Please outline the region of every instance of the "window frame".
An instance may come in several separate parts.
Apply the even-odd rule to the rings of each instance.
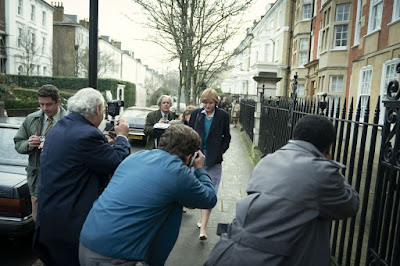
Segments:
[[[302,7],[302,20],[306,20],[311,19],[311,4],[304,4]],[[308,7],[307,9],[305,8]],[[307,10],[308,8],[308,12]]]
[[[303,84],[298,84],[297,87],[297,92],[296,90],[297,96],[305,96],[305,85]],[[300,89],[301,88],[303,89]]]
[[[20,48],[22,47],[23,29],[20,27],[18,27],[18,32],[17,43],[17,47]]]
[[[384,4],[383,0],[370,0],[369,14],[368,23],[368,33],[372,33],[381,29],[382,18],[383,8],[383,4]],[[374,23],[379,20],[379,23],[373,24]],[[379,9],[380,7],[380,11]]]
[[[31,11],[30,18],[31,16],[31,21],[35,22],[36,16],[36,6],[32,4],[31,5]]]
[[[329,86],[329,92],[334,93],[341,93],[343,92],[344,76],[342,75],[330,75]],[[341,85],[340,90],[338,89],[339,79],[341,79]],[[335,84],[335,88],[333,88],[333,84]],[[335,79],[335,82],[332,81]]]
[[[362,0],[357,0],[357,9],[356,14],[355,29],[354,40],[353,45],[358,45],[360,40],[361,34],[361,22],[363,10],[362,12]]]
[[[44,55],[45,54],[46,42],[46,38],[44,37],[42,37],[42,54]]]
[[[400,0],[395,0],[393,1],[393,5],[392,22],[394,22],[400,20]],[[396,12],[397,10],[397,14]]]
[[[335,25],[334,30],[334,43],[333,48],[336,49],[347,48],[348,40],[348,24],[341,24],[339,25]],[[346,31],[342,30],[341,32],[338,32],[339,27],[340,28],[344,29],[342,28],[346,27]],[[339,33],[341,37],[340,39],[337,38]],[[341,42],[340,43],[340,45],[337,45],[337,41]],[[346,35],[346,37],[343,37],[343,35]],[[343,42],[345,42],[345,45],[343,45]]]
[[[304,66],[304,64],[308,63],[308,55],[309,39],[307,38],[300,38],[299,41],[299,45],[298,62],[298,66]],[[301,47],[304,46],[305,44],[305,47]],[[303,43],[307,42],[306,43],[306,44]]]
[[[361,109],[360,117],[363,121],[364,120],[364,116],[367,103],[369,98],[371,94],[371,89],[372,79],[373,69],[372,65],[367,65],[369,66],[365,66],[360,69],[359,83],[358,88],[358,98],[360,102],[359,102]],[[368,92],[363,91],[363,86],[365,83],[364,78],[364,74],[366,73],[369,72],[368,88]]]
[[[42,11],[42,27],[46,27],[47,25],[47,13],[44,11]]]
[[[21,16],[23,16],[23,0],[18,0],[17,9],[17,14]]]
[[[335,20],[337,22],[345,22],[349,21],[350,15],[350,3],[346,3],[344,4],[340,4],[336,5],[336,9]],[[343,8],[342,12],[340,12],[339,8]],[[338,16],[342,16],[339,18],[338,20]],[[346,10],[345,6],[346,8],[347,6],[347,12]],[[347,17],[344,16],[347,14]]]

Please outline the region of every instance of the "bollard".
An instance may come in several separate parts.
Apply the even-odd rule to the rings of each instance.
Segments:
[[[0,101],[0,117],[4,117],[5,116],[4,112],[5,114],[4,110],[5,112],[5,105],[4,101]]]

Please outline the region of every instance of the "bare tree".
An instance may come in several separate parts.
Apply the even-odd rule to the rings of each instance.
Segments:
[[[179,98],[181,88],[184,89],[185,100],[186,104],[195,99],[200,90],[200,85],[204,83],[207,84],[221,69],[222,64],[231,54],[226,47],[227,42],[235,35],[242,24],[242,14],[250,5],[253,0],[131,0],[141,5],[148,15],[147,27],[154,30],[157,34],[150,37],[150,41],[155,42],[171,54],[171,60],[178,59],[180,63],[179,67],[180,75],[180,85],[178,95]]]
[[[26,75],[31,75],[34,69],[36,62],[40,61],[41,57],[40,51],[40,47],[38,44],[37,39],[36,32],[30,29],[29,27],[25,26],[23,29],[22,27],[18,37],[18,46],[21,52],[19,55],[21,59],[21,63]]]
[[[107,73],[108,72],[114,72],[118,67],[118,63],[114,58],[112,54],[104,52],[101,52],[99,49],[98,56],[98,76],[100,77],[104,77]],[[88,76],[89,68],[89,49],[90,48],[86,47],[82,49],[78,49],[78,51],[76,54],[76,64],[75,69],[80,72],[84,74],[84,76]]]

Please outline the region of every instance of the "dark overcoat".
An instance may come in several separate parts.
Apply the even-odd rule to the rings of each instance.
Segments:
[[[123,137],[117,137],[114,146],[109,145],[103,133],[94,126],[80,114],[72,113],[58,122],[47,135],[43,151],[40,158],[41,170],[41,176],[38,189],[38,215],[34,239],[34,248],[43,262],[47,265],[79,265],[78,252],[80,230],[93,203],[107,186],[109,178],[121,161],[130,154],[130,143]]]
[[[344,180],[344,176],[340,173],[344,165],[327,159],[311,143],[292,139],[289,143],[276,152],[261,159],[255,168],[247,189],[248,195],[237,202],[235,219],[213,249],[205,265],[222,265],[231,266],[254,265],[327,266],[331,265],[329,241],[331,220],[344,219],[355,215],[359,207],[359,200],[358,193]]]
[[[215,108],[214,117],[209,130],[207,141],[207,154],[205,164],[207,166],[212,166],[221,163],[223,159],[223,155],[229,147],[231,137],[230,133],[229,116],[227,112],[219,108]],[[205,108],[200,108],[193,111],[190,119],[189,124],[200,136],[203,142],[206,115],[202,112]]]
[[[156,136],[153,132],[153,128],[156,123],[158,123],[161,118],[161,110],[159,109],[160,110],[153,111],[147,114],[146,120],[144,128],[144,133],[146,136],[146,142],[145,149],[149,149],[150,150],[156,148],[155,146],[155,142]],[[169,111],[168,116],[169,121],[175,120],[174,119],[174,115],[171,111],[170,113]]]

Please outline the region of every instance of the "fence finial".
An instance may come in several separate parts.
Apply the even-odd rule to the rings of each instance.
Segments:
[[[324,110],[325,110],[327,106],[326,97],[327,97],[327,93],[324,93],[322,94],[323,100],[322,99],[319,103],[319,107],[321,110],[320,115],[324,115]]]

